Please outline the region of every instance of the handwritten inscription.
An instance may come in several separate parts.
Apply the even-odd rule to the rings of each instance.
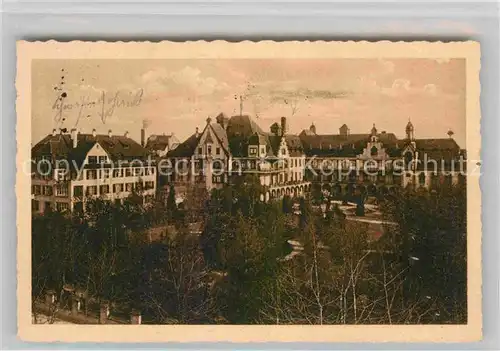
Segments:
[[[91,117],[96,115],[104,125],[108,118],[112,117],[117,109],[124,108],[131,108],[140,106],[144,93],[143,88],[136,91],[117,91],[113,93],[102,91],[98,97],[93,97],[89,95],[80,95],[76,101],[72,101],[66,92],[59,94],[53,104],[51,109],[55,111],[54,118],[55,122],[60,123],[64,122],[67,115],[74,115],[76,112],[76,121],[75,125],[76,127],[82,117]]]

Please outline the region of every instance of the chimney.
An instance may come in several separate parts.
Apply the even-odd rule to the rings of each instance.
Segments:
[[[76,148],[78,144],[78,133],[76,128],[73,128],[71,131],[71,136],[73,148]]]
[[[129,137],[129,133],[127,130],[124,134],[124,135],[127,139]]]
[[[112,136],[112,131],[110,128],[108,131],[108,137],[111,138]]]
[[[286,135],[287,131],[288,132],[287,128],[287,124],[286,117],[281,117],[281,132],[282,136]]]
[[[110,312],[109,308],[109,304],[106,303],[102,303],[100,307],[99,322],[99,324],[106,324],[106,322],[109,317]]]
[[[142,128],[141,131],[141,146],[143,146],[144,148],[145,144],[145,135],[146,133],[145,128]]]
[[[92,136],[95,137],[96,137],[96,129],[93,129],[92,132]]]
[[[53,129],[52,134],[52,136],[55,136],[57,134],[57,130],[55,129]]]
[[[142,313],[138,310],[133,309],[131,312],[130,317],[130,323],[136,325],[140,325],[142,321],[141,314]]]

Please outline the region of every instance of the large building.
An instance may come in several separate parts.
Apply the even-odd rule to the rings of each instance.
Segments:
[[[127,132],[123,135],[113,135],[110,130],[107,135],[97,134],[95,130],[90,134],[81,134],[75,128],[69,133],[55,130],[35,145],[32,149],[32,212],[45,212],[50,208],[62,211],[69,210],[84,211],[86,201],[91,198],[99,197],[107,201],[121,201],[134,192],[142,196],[146,202],[151,200],[155,196],[157,175],[155,165],[149,162],[147,150],[129,137]]]
[[[405,129],[405,138],[399,140],[395,134],[384,131],[379,132],[374,124],[369,133],[351,134],[347,125],[343,124],[339,129],[339,133],[329,135],[317,134],[314,124],[307,130],[303,130],[299,135],[308,160],[308,166],[306,170],[306,179],[335,195],[349,195],[357,191],[363,193],[372,194],[392,192],[399,188],[411,185],[417,188],[434,189],[447,184],[451,185],[465,182],[465,150],[461,149],[452,137],[453,133],[449,130],[448,138],[434,139],[420,139],[416,138],[413,124],[409,120]]]
[[[454,140],[450,131],[447,138],[437,139],[416,139],[413,124],[409,121],[405,129],[405,137],[400,139],[395,134],[377,130],[375,125],[366,133],[352,134],[346,124],[340,126],[338,134],[318,134],[314,125],[297,135],[288,134],[287,118],[282,117],[279,123],[272,124],[269,132],[265,132],[247,115],[237,115],[230,118],[221,113],[216,118],[215,124],[209,117],[203,130],[197,131],[166,156],[172,168],[168,173],[165,183],[174,184],[181,193],[190,187],[200,186],[210,190],[230,181],[232,177],[248,174],[256,174],[265,188],[265,200],[287,195],[301,195],[310,190],[312,185],[335,195],[351,195],[357,192],[372,195],[391,192],[411,184],[418,188],[432,189],[447,184],[465,183],[465,153]]]
[[[230,182],[232,178],[249,174],[257,176],[264,187],[263,199],[268,200],[272,198],[280,197],[286,194],[300,196],[309,190],[310,183],[304,180],[305,155],[299,136],[287,134],[287,122],[285,117],[281,118],[280,123],[274,123],[271,127],[269,132],[265,132],[247,115],[237,115],[230,118],[221,113],[214,120],[207,118],[205,127],[201,131],[197,128],[195,132],[175,149],[166,154],[173,171],[168,176],[167,183],[174,184],[178,192],[183,193],[187,188],[200,186],[210,190],[214,188],[219,188],[225,183]]]

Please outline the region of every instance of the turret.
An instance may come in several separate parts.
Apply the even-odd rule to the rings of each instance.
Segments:
[[[409,120],[406,126],[406,138],[410,140],[413,140],[414,138],[414,129],[413,125],[410,120]]]

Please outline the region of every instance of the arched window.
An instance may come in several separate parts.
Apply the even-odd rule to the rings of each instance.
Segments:
[[[421,172],[419,175],[419,182],[421,185],[425,185],[425,183],[426,177],[424,172]]]
[[[413,154],[410,152],[406,152],[404,156],[405,165],[408,169],[408,167],[411,163],[413,159]]]
[[[373,146],[371,149],[371,155],[374,156],[378,154],[378,150],[376,146]]]

